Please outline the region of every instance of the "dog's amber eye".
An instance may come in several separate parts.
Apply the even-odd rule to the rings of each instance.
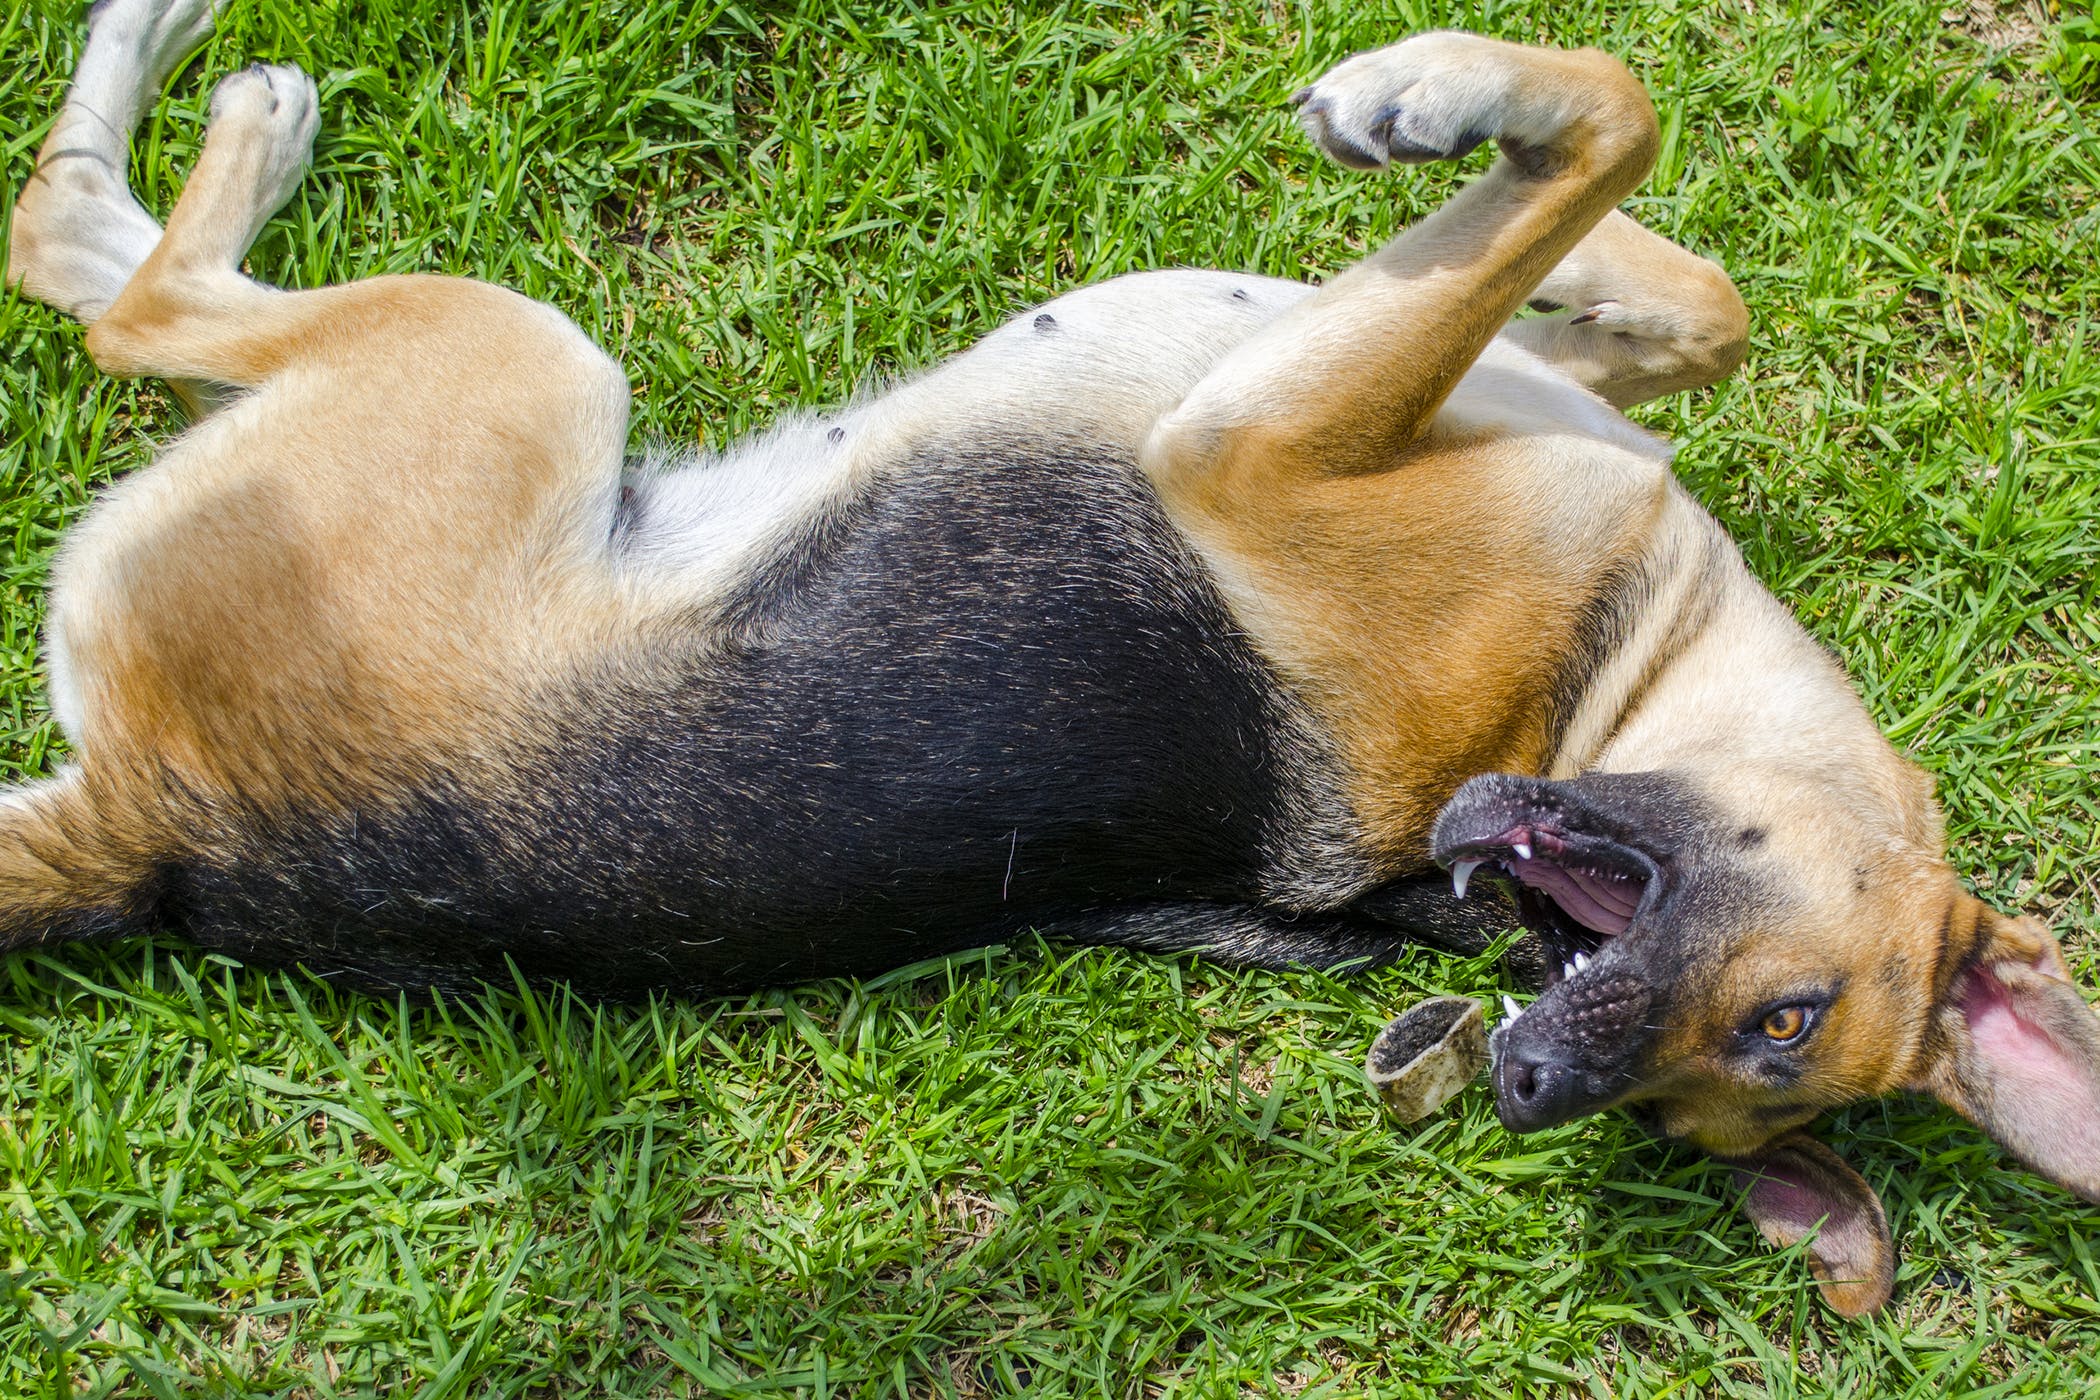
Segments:
[[[1779,1043],[1791,1042],[1800,1036],[1808,1024],[1808,1009],[1802,1006],[1790,1006],[1773,1011],[1766,1015],[1761,1024],[1762,1031],[1771,1041]]]

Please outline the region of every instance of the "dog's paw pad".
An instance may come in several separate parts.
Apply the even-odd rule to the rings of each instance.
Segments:
[[[211,123],[252,129],[257,134],[274,141],[301,144],[310,142],[318,111],[318,96],[312,80],[296,66],[256,64],[223,78],[212,93]]]
[[[1372,170],[1384,168],[1391,160],[1389,149],[1376,133],[1368,130],[1359,133],[1329,99],[1316,98],[1301,105],[1299,113],[1300,124],[1314,142],[1340,164],[1355,169]]]

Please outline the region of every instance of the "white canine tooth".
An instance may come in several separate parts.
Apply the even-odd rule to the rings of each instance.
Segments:
[[[1585,970],[1589,964],[1590,958],[1586,952],[1578,951],[1573,958],[1573,967],[1578,972]]]
[[[1563,965],[1562,971],[1564,980],[1573,978],[1577,972],[1577,968],[1573,962],[1568,962]]]
[[[1532,858],[1532,848],[1529,843],[1519,842],[1513,843],[1511,850],[1521,859],[1528,860]]]
[[[1505,993],[1502,998],[1506,1019],[1505,1024],[1512,1023],[1522,1015],[1522,1008],[1515,1002],[1513,997]]]
[[[1452,867],[1453,887],[1455,898],[1465,899],[1471,874],[1484,862],[1479,859],[1455,861]]]

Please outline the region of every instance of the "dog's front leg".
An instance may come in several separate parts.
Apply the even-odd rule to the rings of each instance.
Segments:
[[[1378,473],[1400,465],[1422,438],[1449,391],[1546,276],[1646,174],[1658,146],[1657,120],[1645,92],[1620,62],[1602,52],[1532,48],[1461,34],[1436,32],[1346,60],[1299,94],[1301,119],[1317,141],[1341,162],[1362,168],[1456,158],[1491,138],[1502,150],[1492,169],[1428,218],[1330,283],[1221,362],[1153,431],[1146,446],[1147,468],[1165,493],[1243,488],[1262,476]]]
[[[1656,152],[1657,125],[1645,92],[1621,64],[1602,53],[1534,49],[1456,34],[1431,34],[1344,62],[1301,94],[1301,116],[1317,140],[1345,163],[1362,166],[1453,157],[1490,138],[1502,153],[1489,171],[1426,219],[1228,353],[1149,433],[1141,459],[1169,515],[1207,558],[1240,621],[1334,736],[1368,843],[1396,876],[1426,864],[1429,823],[1460,782],[1483,771],[1536,771],[1552,758],[1555,674],[1581,645],[1583,600],[1596,596],[1616,564],[1641,550],[1667,486],[1667,465],[1638,436],[1558,375],[1514,376],[1440,412],[1455,386],[1540,282],[1641,179]],[[1501,420],[1512,413],[1598,435],[1593,452],[1543,458]]]
[[[1679,390],[1701,387],[1723,380],[1741,361],[1747,342],[1748,312],[1724,269],[1648,230],[1621,211],[1608,213],[1536,289],[1532,301],[1551,305],[1551,314],[1514,321],[1502,333],[1622,409]]]

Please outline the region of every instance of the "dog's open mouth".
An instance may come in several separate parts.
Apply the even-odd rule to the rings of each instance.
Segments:
[[[1545,947],[1548,988],[1581,972],[1604,943],[1629,928],[1649,904],[1658,882],[1655,864],[1644,853],[1602,837],[1557,829],[1545,820],[1519,821],[1494,835],[1457,844],[1446,855],[1456,893],[1463,898],[1470,881],[1485,867],[1514,881],[1516,904],[1521,922],[1540,937]]]

